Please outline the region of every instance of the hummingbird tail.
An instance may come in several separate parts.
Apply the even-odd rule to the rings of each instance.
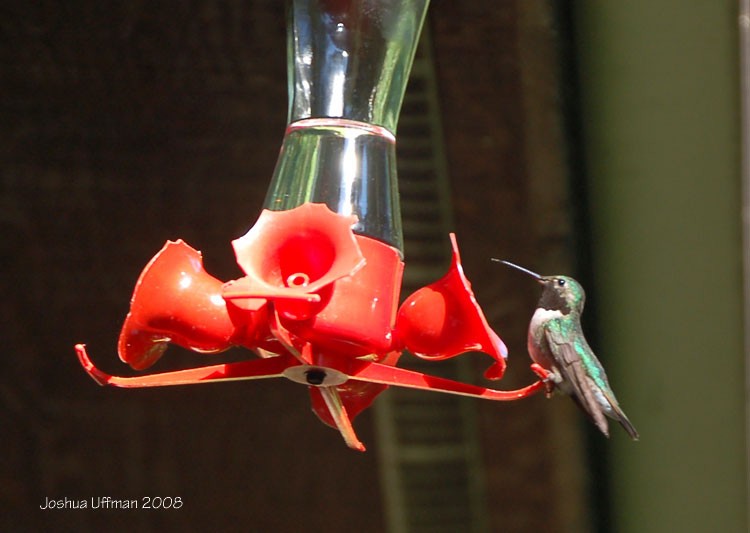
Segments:
[[[639,440],[639,434],[633,425],[620,407],[613,394],[602,391],[610,405],[611,411],[607,414],[611,418],[619,422],[633,440],[635,441]]]
[[[639,435],[637,431],[633,425],[622,411],[617,414],[619,415],[617,419],[618,421],[627,432],[634,441],[639,440]]]

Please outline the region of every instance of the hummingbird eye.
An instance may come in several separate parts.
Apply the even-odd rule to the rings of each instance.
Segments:
[[[564,279],[559,278],[557,281],[558,286],[562,287],[565,286],[566,282]]]

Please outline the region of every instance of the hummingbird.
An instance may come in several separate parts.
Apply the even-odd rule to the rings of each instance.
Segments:
[[[527,347],[536,373],[547,378],[555,387],[572,397],[605,436],[609,437],[607,417],[619,422],[634,441],[639,439],[637,431],[620,407],[610,386],[604,369],[585,339],[580,320],[585,301],[585,291],[575,279],[563,275],[543,276],[510,262],[492,258],[497,261],[530,275],[543,285],[543,291],[529,326],[527,341]]]

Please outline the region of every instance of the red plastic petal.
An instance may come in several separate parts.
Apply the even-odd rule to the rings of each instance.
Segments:
[[[232,242],[238,262],[246,276],[227,284],[222,295],[242,306],[241,300],[249,298],[264,298],[276,301],[287,307],[281,313],[290,318],[303,319],[313,314],[321,307],[313,305],[331,296],[324,290],[336,280],[353,274],[364,265],[365,261],[350,226],[356,223],[356,217],[336,214],[323,204],[307,203],[288,211],[263,211],[255,225],[242,237]]]
[[[254,328],[260,327],[265,310],[255,313],[237,310],[230,311],[221,295],[223,283],[204,271],[201,254],[181,240],[168,241],[146,266],[138,280],[131,301],[130,309],[121,331],[118,346],[120,359],[135,369],[141,370],[151,366],[166,350],[168,341],[193,350],[206,353],[215,353],[229,348],[232,344],[241,342],[232,319],[232,314],[242,313],[242,336],[255,336]]]
[[[396,334],[408,350],[421,358],[436,360],[446,359],[468,351],[482,351],[495,359],[495,364],[486,371],[485,376],[489,379],[499,379],[503,376],[506,364],[507,349],[502,341],[490,327],[473,293],[469,282],[463,272],[455,234],[450,234],[453,255],[451,267],[444,277],[432,284],[420,289],[407,298],[399,310],[396,322]]]
[[[380,241],[356,234],[356,240],[367,263],[352,275],[337,280],[333,286],[330,297],[316,314],[308,320],[284,320],[285,324],[291,332],[315,345],[319,351],[345,353],[353,357],[371,354],[382,355],[392,350],[393,330],[399,299],[403,269],[403,263],[397,250]],[[291,318],[283,307],[279,313],[285,318]]]

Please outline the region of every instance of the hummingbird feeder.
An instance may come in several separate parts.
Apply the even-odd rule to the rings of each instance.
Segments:
[[[263,209],[253,228],[231,243],[244,276],[224,283],[204,271],[201,254],[181,240],[167,242],[145,267],[137,282],[118,343],[119,358],[136,370],[145,370],[161,357],[170,342],[201,353],[218,353],[235,346],[253,350],[258,356],[245,361],[132,377],[111,376],[95,367],[82,343],[75,347],[82,366],[99,384],[120,387],[148,387],[221,381],[284,378],[308,387],[313,409],[322,421],[338,429],[348,446],[364,452],[351,421],[390,385],[499,401],[519,400],[545,388],[543,378],[520,390],[502,391],[446,379],[396,366],[403,351],[428,360],[446,359],[471,351],[482,351],[494,359],[484,377],[500,380],[506,367],[507,348],[487,322],[464,274],[455,235],[451,234],[452,262],[445,277],[416,291],[398,306],[404,264],[395,152],[397,119],[428,0],[405,0],[350,2],[338,0],[291,0],[288,25],[289,108],[288,125]]]

